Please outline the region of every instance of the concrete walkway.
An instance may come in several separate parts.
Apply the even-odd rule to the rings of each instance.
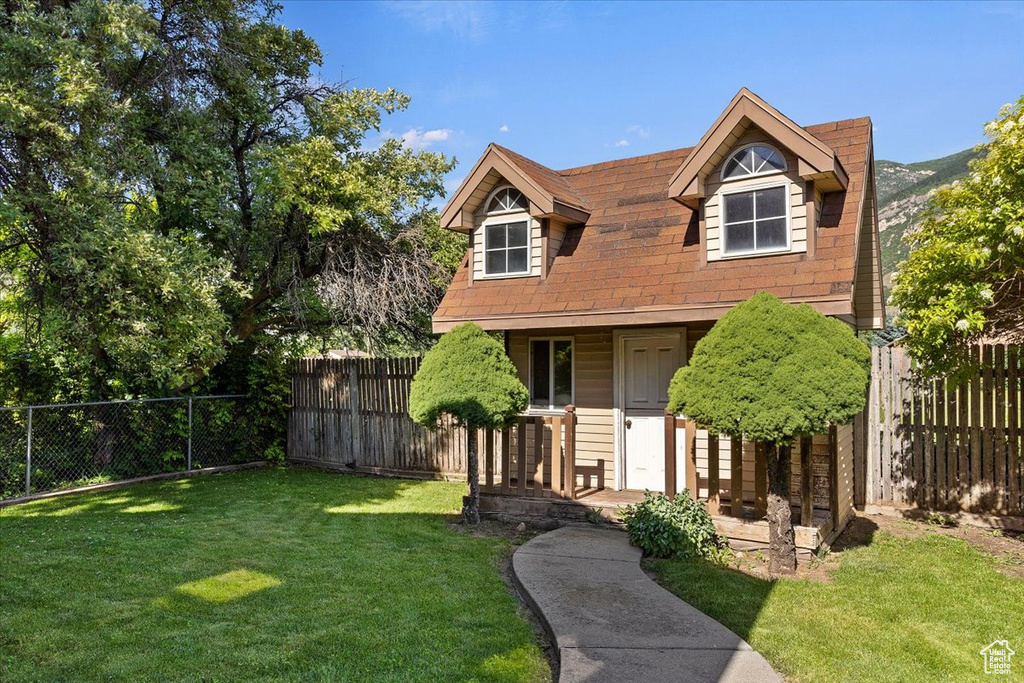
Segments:
[[[625,532],[587,527],[564,527],[532,539],[514,553],[512,565],[517,582],[553,638],[560,662],[560,683],[626,683],[632,681],[767,683],[782,680],[765,659],[735,634],[656,584],[639,567],[640,551],[629,545]]]

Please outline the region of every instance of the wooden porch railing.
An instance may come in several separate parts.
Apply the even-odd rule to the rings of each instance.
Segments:
[[[485,430],[482,439],[483,480],[480,486],[481,493],[522,497],[576,499],[575,447],[576,443],[576,415],[574,406],[566,406],[564,415],[521,415],[511,427],[504,430]]]
[[[729,456],[730,478],[727,489],[729,504],[723,503],[721,491],[719,439],[709,436],[707,447],[708,452],[707,475],[707,506],[710,514],[744,518],[744,481],[743,442],[739,439],[732,439]],[[698,500],[699,488],[697,465],[697,427],[694,421],[666,412],[665,421],[665,451],[666,493],[671,499],[679,489],[676,470],[677,433],[681,427],[685,430],[686,475],[685,488],[694,500]],[[813,468],[807,464],[811,462],[812,437],[803,437],[799,442],[800,482],[799,494],[800,526],[813,526],[814,499],[813,490]],[[753,495],[755,519],[763,518],[767,509],[767,459],[762,446],[758,444],[755,448],[754,490]],[[829,506],[834,528],[839,522],[837,457],[838,453],[837,431],[834,426],[829,429]]]

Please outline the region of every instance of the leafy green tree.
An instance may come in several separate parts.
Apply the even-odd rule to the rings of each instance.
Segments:
[[[516,369],[506,354],[502,344],[474,323],[464,323],[445,334],[425,356],[412,384],[408,409],[413,420],[429,428],[438,428],[442,416],[449,416],[455,424],[466,428],[469,495],[463,510],[464,519],[471,524],[479,523],[478,455],[477,430],[484,428],[500,429],[509,425],[518,413],[525,409],[529,400],[528,391],[518,378]]]
[[[233,356],[264,353],[260,345],[326,338],[342,329],[363,347],[428,345],[430,315],[463,248],[459,237],[440,229],[431,201],[443,191],[442,177],[453,165],[444,155],[407,149],[399,140],[372,141],[384,116],[407,107],[410,99],[395,91],[352,88],[320,79],[321,50],[307,34],[278,24],[279,6],[266,0],[79,0],[71,2],[8,2],[0,18],[0,324],[14,358],[40,369],[59,368],[64,395],[99,399],[186,389]]]
[[[768,519],[770,542],[770,570],[776,573],[795,570],[796,556],[789,498],[792,442],[797,438],[822,433],[832,424],[846,424],[864,408],[870,361],[870,351],[843,322],[823,316],[808,305],[790,305],[763,291],[726,313],[696,345],[689,363],[678,371],[669,386],[669,410],[686,415],[710,431],[762,443],[768,460]]]
[[[899,310],[897,322],[908,329],[904,344],[926,369],[939,374],[966,365],[966,351],[971,343],[988,336],[1011,342],[1024,341],[1024,97],[1002,108],[998,117],[984,128],[990,141],[980,147],[982,155],[971,162],[968,177],[935,191],[919,230],[905,237],[912,247],[908,258],[897,266],[890,303]]]

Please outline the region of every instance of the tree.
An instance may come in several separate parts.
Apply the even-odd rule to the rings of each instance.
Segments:
[[[408,409],[413,420],[429,428],[437,428],[443,415],[450,416],[455,425],[466,428],[469,496],[462,512],[466,523],[479,523],[479,501],[477,431],[483,428],[501,429],[509,425],[518,413],[526,408],[529,398],[528,391],[518,378],[516,369],[506,354],[502,344],[473,323],[464,323],[445,334],[425,356],[412,384]]]
[[[870,351],[843,322],[823,316],[808,305],[790,305],[763,291],[726,313],[696,345],[689,363],[677,372],[669,386],[669,410],[684,414],[712,432],[762,443],[768,460],[768,510],[771,572],[794,571],[796,560],[789,496],[792,442],[797,438],[822,433],[832,424],[846,424],[864,408],[870,361]]]
[[[966,351],[972,343],[988,336],[1012,343],[1024,342],[1024,96],[1014,104],[1003,106],[998,117],[984,128],[990,142],[981,146],[982,155],[971,162],[969,176],[934,192],[920,228],[904,238],[912,245],[908,258],[897,267],[890,303],[899,310],[897,321],[908,329],[904,344],[925,369],[938,374],[966,365]]]
[[[409,98],[393,90],[356,89],[321,79],[322,51],[306,33],[278,25],[279,6],[267,0],[79,0],[68,2],[10,2],[0,16],[0,324],[14,355],[38,369],[61,368],[64,397],[107,398],[181,390],[205,379],[215,367],[295,339],[327,339],[340,331],[363,347],[424,346],[429,343],[429,315],[464,249],[458,236],[440,229],[432,201],[443,192],[443,176],[454,163],[443,155],[408,149],[398,140],[371,141],[384,116],[408,107]]]

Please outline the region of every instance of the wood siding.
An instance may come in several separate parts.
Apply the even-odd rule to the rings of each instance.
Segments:
[[[858,261],[854,286],[854,309],[858,330],[871,329],[880,329],[885,326],[881,277],[881,269],[877,229],[875,225],[876,216],[875,194],[869,177],[869,191],[865,197],[864,210],[860,231]]]
[[[752,126],[735,140],[720,157],[707,179],[704,212],[706,224],[707,246],[707,261],[713,261],[722,259],[721,208],[721,191],[765,184],[785,180],[789,181],[790,203],[791,253],[807,252],[807,220],[805,190],[805,183],[797,171],[798,159],[758,128]],[[780,173],[736,180],[721,183],[721,167],[727,155],[739,147],[758,142],[764,142],[777,149],[785,158],[788,170]]]
[[[509,222],[521,221],[527,218],[530,224],[529,248],[530,252],[530,270],[528,274],[507,276],[508,280],[518,277],[532,277],[541,275],[542,261],[542,234],[540,221],[531,217],[527,217],[523,214],[511,214],[507,217]],[[473,280],[491,279],[484,274],[484,237],[483,222],[486,216],[477,216],[475,223],[475,227],[473,235]]]
[[[574,403],[577,415],[576,434],[576,475],[582,486],[593,487],[600,480],[606,488],[614,484],[614,446],[612,332],[611,328],[577,330],[509,331],[509,355],[518,370],[521,381],[529,388],[529,338],[566,337],[572,338],[574,343]]]

